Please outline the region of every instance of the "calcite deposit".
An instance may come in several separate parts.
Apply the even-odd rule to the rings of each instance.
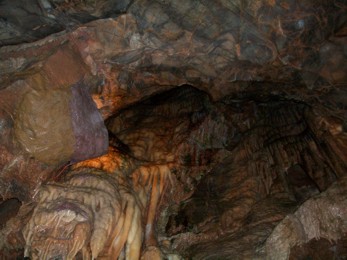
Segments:
[[[330,1],[266,0],[245,1],[143,0],[2,0],[0,7],[0,259],[138,259],[343,259],[347,257],[346,241],[347,103],[347,2],[343,0]]]

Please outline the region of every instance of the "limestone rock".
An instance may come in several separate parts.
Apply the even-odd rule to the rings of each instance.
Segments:
[[[289,215],[277,226],[269,237],[266,242],[266,251],[269,259],[289,259],[292,247],[299,246],[312,240],[325,239],[332,241],[337,241],[345,236],[347,229],[346,215],[347,213],[347,179],[344,177],[336,183],[331,186],[327,191],[306,201],[295,213]]]

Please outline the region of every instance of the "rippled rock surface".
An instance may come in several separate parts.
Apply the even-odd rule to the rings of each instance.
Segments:
[[[317,257],[317,247],[325,258],[345,257],[345,177],[347,169],[347,4],[345,0],[333,1],[262,0],[250,1],[221,0],[217,1],[150,1],[146,0],[118,1],[2,0],[0,4],[0,220],[0,258],[22,257],[45,258],[150,259],[238,259],[253,258],[296,259],[302,257]]]

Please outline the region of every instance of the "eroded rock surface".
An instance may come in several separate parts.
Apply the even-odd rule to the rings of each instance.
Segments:
[[[277,226],[269,237],[266,242],[266,251],[269,259],[289,259],[289,256],[292,252],[292,248],[306,244],[314,240],[323,240],[334,241],[330,244],[337,243],[339,239],[344,239],[347,229],[346,215],[347,205],[347,196],[346,192],[347,182],[346,176],[336,183],[325,192],[308,200],[294,213],[289,215],[281,221],[281,223]]]
[[[80,252],[82,259],[95,259],[99,257],[117,258],[122,252],[126,259],[138,259],[140,255],[142,238],[141,215],[139,206],[135,198],[124,182],[120,183],[103,172],[87,169],[81,169],[70,173],[67,180],[60,184],[48,184],[40,188],[35,198],[37,204],[31,218],[23,230],[23,234],[26,244],[24,255],[33,259],[49,259],[53,258],[74,259]]]
[[[319,247],[330,257],[331,246],[326,240],[334,240],[333,251],[344,258],[345,224],[345,178],[347,167],[347,106],[346,1],[319,1],[275,0],[239,1],[230,0],[210,1],[107,1],[5,0],[0,3],[0,161],[0,209],[8,209],[8,214],[0,216],[6,221],[0,231],[0,253],[5,259],[14,256],[83,258],[169,259],[231,259],[315,257],[313,249]],[[105,126],[109,132],[109,148],[107,152],[107,136]],[[11,206],[18,199],[21,207]]]

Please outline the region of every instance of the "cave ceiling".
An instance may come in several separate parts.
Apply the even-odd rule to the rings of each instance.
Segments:
[[[0,259],[27,257],[35,259],[345,259],[347,251],[347,0],[254,0],[176,0],[0,0]]]

